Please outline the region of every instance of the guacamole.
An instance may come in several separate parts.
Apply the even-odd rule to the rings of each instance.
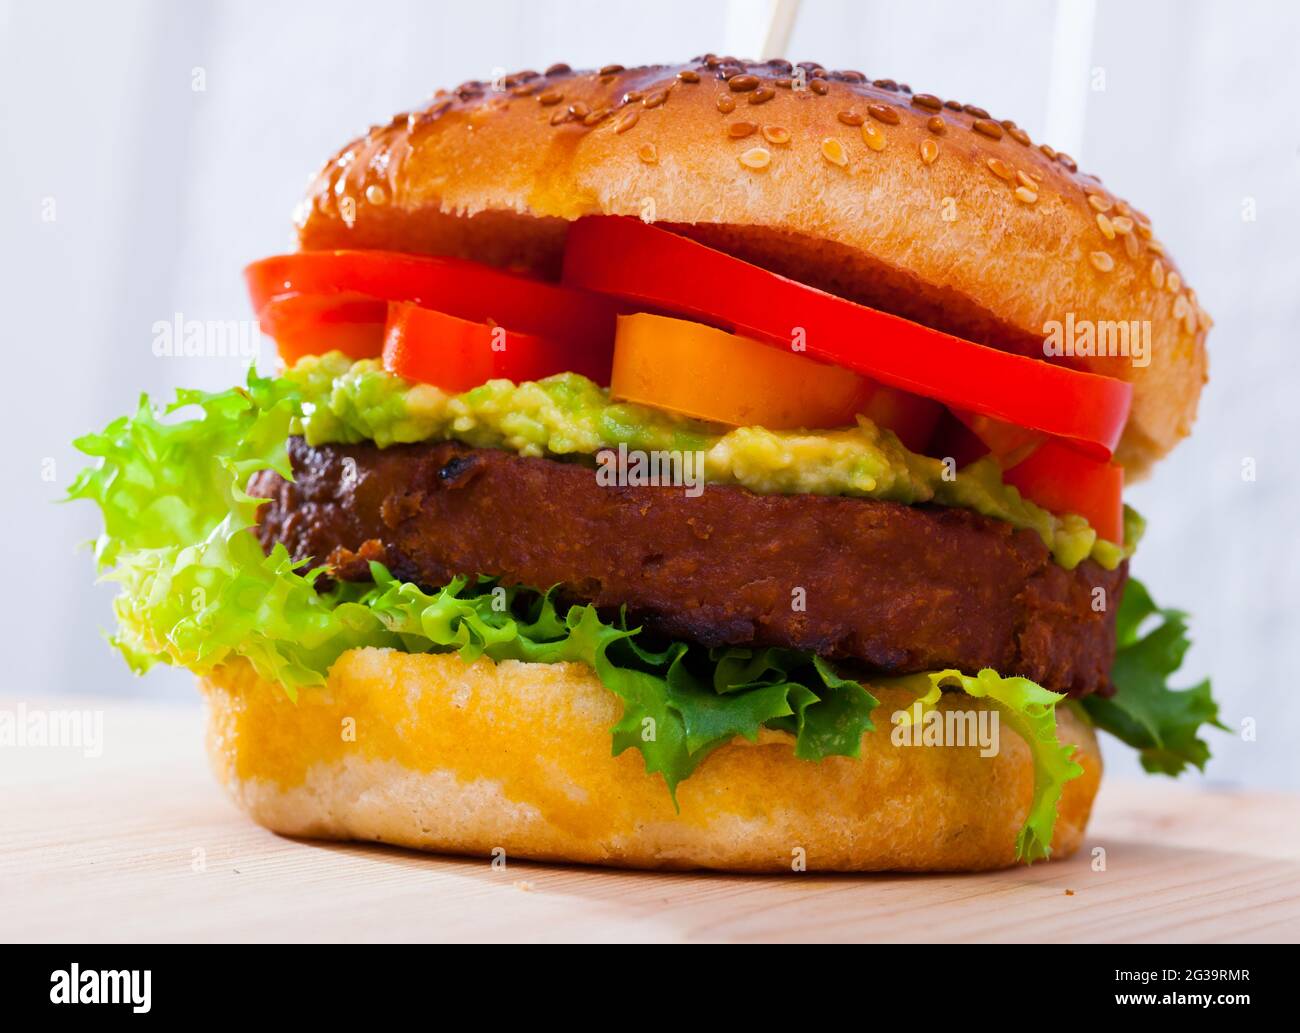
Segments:
[[[969,509],[1038,533],[1061,565],[1070,570],[1089,557],[1110,570],[1132,552],[1141,533],[1141,517],[1126,508],[1125,546],[1101,540],[1085,519],[1073,514],[1059,517],[1023,498],[1014,487],[1004,484],[996,461],[988,457],[957,470],[942,460],[912,453],[889,431],[860,416],[855,426],[830,430],[773,431],[760,427],[731,428],[681,417],[647,407],[611,401],[607,391],[581,375],[564,373],[535,382],[492,381],[455,395],[426,384],[414,384],[388,372],[376,360],[353,361],[338,353],[302,359],[284,375],[303,392],[303,416],[294,428],[312,445],[372,441],[381,446],[450,438],[475,447],[500,448],[531,456],[588,456],[623,443],[630,449],[703,453],[706,482],[739,485],[757,493],[846,495],[915,504],[928,502]]]

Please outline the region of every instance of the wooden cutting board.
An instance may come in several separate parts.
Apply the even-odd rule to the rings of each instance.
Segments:
[[[75,748],[0,747],[0,939],[53,941],[464,940],[583,941],[1295,941],[1300,938],[1300,795],[1198,791],[1164,780],[1104,783],[1085,848],[1071,861],[980,875],[837,876],[806,873],[774,877],[635,873],[515,862],[496,870],[485,860],[448,859],[381,847],[286,840],[252,825],[227,801],[206,768],[199,708],[58,700],[53,707],[94,706],[103,710],[103,755],[89,758]],[[1094,870],[1096,849],[1104,850],[1105,870]]]

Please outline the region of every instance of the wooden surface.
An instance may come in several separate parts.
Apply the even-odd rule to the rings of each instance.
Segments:
[[[387,941],[455,940],[1134,941],[1300,940],[1300,796],[1199,792],[1162,780],[1104,783],[1085,850],[1068,862],[973,876],[833,876],[808,873],[776,877],[644,874],[510,862],[503,871],[482,860],[446,859],[387,848],[286,840],[252,825],[226,800],[206,769],[199,708],[116,703],[104,711],[103,756],[87,757],[74,748],[0,746],[0,940],[354,940]],[[1105,871],[1093,871],[1092,850],[1105,850]]]

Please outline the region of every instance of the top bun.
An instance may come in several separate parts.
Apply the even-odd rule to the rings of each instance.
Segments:
[[[374,248],[459,256],[556,277],[569,221],[591,214],[631,215],[674,225],[700,240],[814,286],[982,343],[1041,358],[1049,321],[1150,321],[1149,365],[1121,356],[1066,357],[1058,361],[1134,384],[1133,409],[1116,457],[1135,477],[1189,433],[1207,368],[1204,343],[1210,321],[1142,214],[1078,170],[1073,160],[973,105],[914,92],[905,83],[777,60],[760,64],[709,55],[684,65],[574,72],[565,64],[462,85],[348,144],[314,177],[297,219],[303,249]]]

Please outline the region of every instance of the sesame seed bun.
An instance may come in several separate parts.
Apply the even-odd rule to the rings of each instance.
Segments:
[[[635,215],[679,226],[697,238],[793,278],[983,343],[1041,357],[1048,321],[1150,321],[1150,363],[1139,367],[1123,356],[1062,359],[1076,366],[1133,382],[1135,404],[1117,456],[1131,475],[1139,475],[1190,431],[1206,372],[1205,337],[1210,321],[1144,217],[1054,150],[975,106],[940,100],[887,80],[778,61],[757,64],[710,56],[682,65],[576,73],[563,66],[439,92],[427,107],[400,115],[343,148],[314,179],[297,218],[302,248],[377,248],[455,255],[557,276],[567,223],[587,214]]]
[[[976,870],[1012,865],[1016,835],[1030,804],[1034,770],[1027,746],[1003,723],[998,754],[981,759],[978,747],[894,746],[889,715],[913,702],[901,690],[878,690],[877,731],[864,734],[860,759],[833,757],[818,763],[795,759],[788,734],[765,732],[756,745],[740,739],[713,752],[678,789],[678,813],[660,776],[647,774],[637,750],[611,757],[610,732],[621,706],[586,665],[477,661],[467,664],[457,656],[363,649],[346,653],[334,664],[325,688],[304,690],[295,704],[241,660],[200,681],[210,708],[209,752],[220,780],[254,820],[281,834],[370,841],[487,858],[499,847],[512,857],[648,868],[709,868],[740,871],[789,871],[802,856],[811,871]],[[1053,858],[1066,857],[1079,847],[1101,775],[1101,758],[1092,730],[1064,706],[1057,712],[1062,741],[1075,743],[1084,774],[1066,785],[1056,826]],[[984,708],[981,701],[946,695],[941,707]]]

